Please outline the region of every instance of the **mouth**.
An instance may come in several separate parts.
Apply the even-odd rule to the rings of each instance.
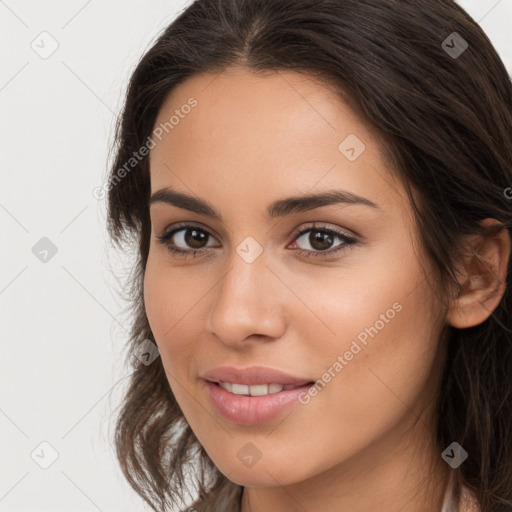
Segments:
[[[304,376],[298,377],[274,368],[259,366],[242,367],[226,366],[222,366],[204,373],[200,376],[207,381],[219,384],[229,384],[234,388],[236,393],[240,390],[240,394],[250,394],[246,388],[240,388],[240,386],[245,386],[254,387],[256,393],[263,390],[263,387],[259,388],[257,386],[266,386],[272,391],[277,392],[282,391],[275,386],[280,385],[284,388],[288,386],[300,386],[312,382],[310,378]],[[268,388],[265,393],[269,392]]]
[[[276,368],[260,366],[239,367],[229,366],[223,366],[208,371],[201,375],[211,402],[214,407],[221,416],[228,421],[242,425],[255,425],[268,422],[280,416],[290,407],[299,402],[303,403],[301,398],[315,382],[309,377],[293,375]]]
[[[284,385],[276,383],[250,385],[221,381],[212,381],[204,380],[207,393],[212,404],[220,416],[231,423],[248,426],[253,426],[267,423],[280,417],[291,407],[301,402],[301,397],[307,393],[314,382],[310,381],[305,383]]]
[[[284,384],[274,383],[250,385],[233,382],[219,381],[209,381],[216,385],[233,394],[238,395],[255,397],[260,396],[264,396],[304,387],[315,383],[312,381],[293,384]]]

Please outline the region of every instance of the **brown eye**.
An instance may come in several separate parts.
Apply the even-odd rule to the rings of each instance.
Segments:
[[[165,245],[172,254],[177,255],[194,255],[204,250],[210,246],[208,244],[209,238],[213,239],[213,236],[205,230],[193,225],[183,225],[172,230],[161,236],[157,237],[160,242]]]
[[[324,231],[316,230],[310,230],[307,240],[313,249],[321,251],[329,249],[332,245],[335,237],[330,233]]]
[[[353,248],[358,241],[350,236],[332,229],[324,228],[316,225],[301,231],[297,236],[293,244],[299,247],[298,254],[314,257],[328,257],[338,252],[349,248]],[[340,240],[339,244],[334,245],[334,249],[331,249],[336,239]],[[302,240],[303,245],[311,247],[302,248],[298,242]]]
[[[321,226],[314,225],[306,229],[304,229],[296,235],[293,245],[297,246],[299,241],[302,240],[301,244],[309,245],[311,247],[305,249],[300,246],[295,250],[301,255],[308,257],[319,258],[331,256],[339,252],[348,250],[357,246],[357,240],[351,236],[333,229],[325,228]],[[208,248],[215,244],[208,242],[216,240],[208,231],[197,226],[187,224],[183,224],[156,238],[166,246],[170,253],[178,257],[196,257],[208,252]],[[336,239],[340,242],[333,245]]]
[[[198,228],[187,228],[174,233],[174,237],[178,233],[182,232],[185,234],[179,236],[182,242],[187,245],[192,249],[197,248],[202,248],[207,240],[209,235],[205,232],[197,229]]]

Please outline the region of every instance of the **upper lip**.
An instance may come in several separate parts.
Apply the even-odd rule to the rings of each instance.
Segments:
[[[296,377],[278,370],[267,367],[257,366],[239,368],[227,366],[223,366],[206,372],[202,376],[203,379],[213,382],[227,382],[248,385],[269,384],[273,383],[283,385],[300,385],[309,383],[314,381],[311,379]]]

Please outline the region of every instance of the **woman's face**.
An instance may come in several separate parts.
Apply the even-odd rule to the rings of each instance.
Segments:
[[[191,78],[173,91],[158,115],[150,154],[151,194],[167,189],[190,197],[188,201],[160,193],[150,205],[152,233],[145,277],[144,299],[149,322],[157,343],[170,386],[192,430],[221,472],[234,482],[246,486],[271,486],[297,483],[330,470],[378,465],[408,440],[404,435],[422,412],[435,404],[440,363],[439,340],[444,313],[418,258],[421,245],[404,188],[392,175],[374,133],[330,90],[293,71],[258,77],[243,69],[231,69],[216,76],[209,73]],[[206,374],[226,365],[241,370],[240,375],[209,375],[209,380],[237,383],[232,392],[204,379]],[[285,372],[289,379],[246,371],[256,366]],[[317,382],[294,391],[264,384]],[[434,428],[428,415],[420,421],[423,434],[434,438]],[[330,192],[331,196],[317,201],[301,199]],[[164,244],[157,238],[177,229]],[[187,255],[171,253],[170,247],[188,251]]]

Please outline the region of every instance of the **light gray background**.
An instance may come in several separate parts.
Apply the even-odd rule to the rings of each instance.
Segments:
[[[119,110],[129,74],[154,37],[190,2],[155,0],[148,2],[101,0],[46,1],[0,0],[0,48],[2,71],[0,79],[1,125],[1,173],[0,216],[2,235],[0,290],[1,325],[0,484],[0,512],[29,511],[140,511],[149,509],[125,482],[116,462],[110,440],[113,408],[119,403],[129,371],[121,366],[121,357],[128,326],[121,314],[124,302],[114,293],[116,282],[109,269],[112,264],[121,280],[130,260],[105,250],[105,201],[94,199],[92,191],[103,183],[116,114]],[[487,32],[508,67],[512,71],[512,0],[465,0],[460,2]],[[45,236],[57,247],[57,253],[44,264],[32,252],[33,246]],[[51,463],[52,449],[41,442],[49,443],[59,456],[47,470],[38,465]],[[58,48],[51,56],[44,55],[58,43]]]

